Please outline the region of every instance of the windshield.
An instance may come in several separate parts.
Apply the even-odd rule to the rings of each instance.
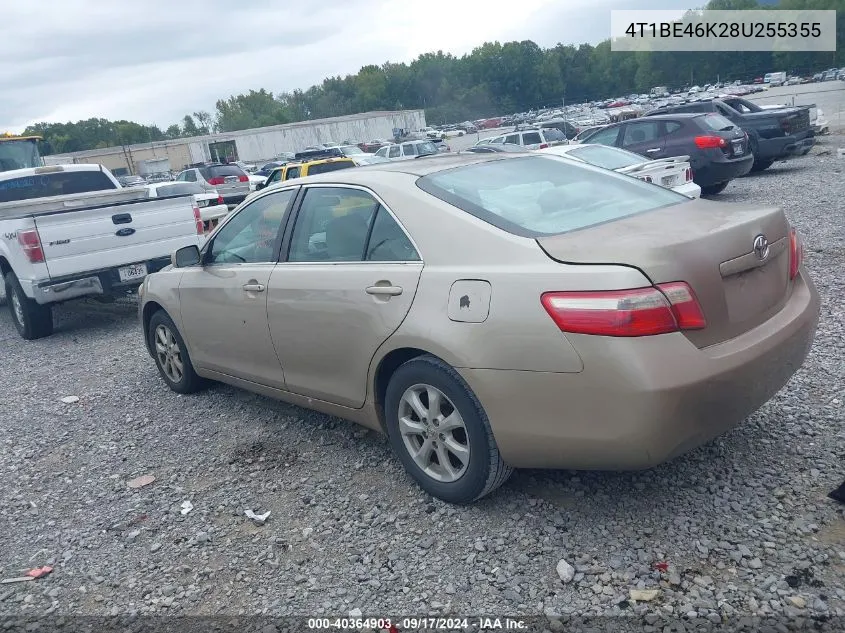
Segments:
[[[0,141],[0,172],[18,169],[33,168],[43,166],[38,149],[36,140],[19,140],[4,140]]]
[[[477,217],[514,234],[532,237],[569,232],[683,202],[689,199],[670,190],[598,168],[551,156],[533,156],[502,160],[497,160],[440,171],[420,178],[416,184],[424,191]]]
[[[358,147],[353,145],[345,146],[340,148],[343,154],[348,156],[351,155],[364,154],[363,150]]]
[[[559,141],[567,139],[565,135],[560,129],[549,127],[551,128],[544,128],[544,136],[547,141]]]
[[[19,201],[38,198],[116,189],[115,183],[102,172],[98,171],[77,171],[73,172],[56,172],[9,179],[0,181],[0,203],[14,201]]]
[[[605,169],[614,170],[646,162],[642,156],[623,150],[609,146],[599,145],[585,146],[569,151],[570,154],[588,163]]]
[[[211,177],[241,176],[245,175],[242,169],[236,165],[230,165],[209,166],[207,170]]]
[[[354,163],[350,161],[339,161],[335,162],[331,162],[314,164],[309,166],[308,171],[308,175],[314,175],[354,167]]]

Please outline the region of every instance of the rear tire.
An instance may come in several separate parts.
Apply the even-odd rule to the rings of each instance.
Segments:
[[[702,195],[716,195],[720,193],[725,190],[728,185],[730,181],[727,181],[719,183],[700,187]]]
[[[434,356],[425,355],[413,359],[400,366],[391,377],[385,394],[385,415],[387,432],[392,448],[407,471],[426,492],[449,503],[468,504],[485,496],[500,486],[509,478],[513,469],[502,460],[486,415],[478,399],[460,375],[450,366]]]
[[[50,305],[41,305],[26,296],[17,278],[13,272],[8,272],[4,278],[6,295],[12,320],[20,336],[26,340],[34,340],[49,336],[53,333],[53,327],[52,310]]]
[[[762,160],[755,159],[750,172],[759,172],[767,169],[773,165],[774,159]]]
[[[172,320],[164,310],[158,310],[150,319],[147,334],[150,348],[160,374],[168,386],[177,393],[188,394],[198,391],[204,387],[206,383],[204,379],[197,375],[194,369],[184,341]]]

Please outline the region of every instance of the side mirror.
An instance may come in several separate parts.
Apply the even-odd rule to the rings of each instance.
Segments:
[[[191,245],[180,248],[171,255],[171,263],[176,268],[181,268],[199,265],[201,259],[199,249],[196,245]]]

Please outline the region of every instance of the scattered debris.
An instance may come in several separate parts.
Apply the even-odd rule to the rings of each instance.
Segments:
[[[669,567],[669,563],[667,562],[658,562],[654,564],[654,568],[659,571],[663,573],[667,572]]]
[[[49,574],[53,571],[53,568],[49,566],[42,566],[44,567],[34,568],[27,572],[25,576],[3,579],[0,584],[5,584],[30,581],[40,578]]]
[[[839,487],[827,494],[827,496],[832,499],[840,503],[845,504],[845,481]]]
[[[349,611],[349,616],[354,618],[358,618],[362,616],[362,613],[361,609],[357,607]]]
[[[66,396],[61,398],[61,401],[66,404],[71,404],[79,402],[79,397],[77,396]]]
[[[635,589],[631,589],[629,593],[630,599],[637,602],[648,602],[652,601],[660,595],[660,591],[656,589],[642,590]]]
[[[154,482],[156,479],[154,475],[143,475],[138,477],[127,482],[128,487],[134,489],[140,488],[148,485]]]
[[[258,525],[263,525],[271,513],[271,511],[267,511],[265,514],[259,515],[254,512],[250,509],[245,510],[245,514],[248,518],[252,520]]]
[[[797,608],[802,609],[806,608],[806,600],[799,596],[788,596],[785,600],[793,606]]]
[[[560,559],[556,567],[557,574],[559,575],[560,579],[564,584],[568,583],[572,581],[575,575],[575,569],[566,560]]]
[[[192,511],[194,507],[192,503],[188,500],[182,502],[181,507],[181,513],[182,515],[186,515]]]
[[[302,536],[305,538],[309,538],[313,532],[313,528],[307,527],[302,529]]]

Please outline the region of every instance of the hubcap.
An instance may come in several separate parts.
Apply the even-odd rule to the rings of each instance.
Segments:
[[[440,390],[430,385],[418,384],[408,388],[400,399],[398,416],[400,433],[406,449],[417,465],[430,477],[441,482],[448,483],[456,481],[464,474],[469,463],[470,451],[469,440],[465,424],[460,413],[448,397]]]
[[[23,327],[24,321],[24,313],[22,303],[19,296],[17,292],[13,291],[9,293],[13,311],[16,319],[19,324]]]
[[[158,325],[155,332],[155,341],[156,357],[159,365],[170,380],[176,383],[180,382],[184,374],[183,366],[183,362],[179,345],[170,329],[164,325]]]

